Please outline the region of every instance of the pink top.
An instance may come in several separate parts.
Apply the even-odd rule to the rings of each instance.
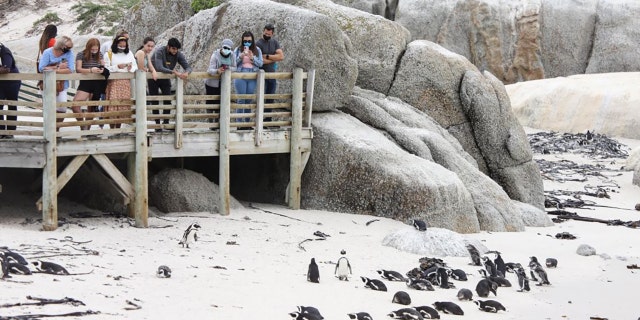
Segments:
[[[251,68],[253,67],[253,63],[249,56],[244,55],[242,61],[242,65],[240,65],[244,68]]]

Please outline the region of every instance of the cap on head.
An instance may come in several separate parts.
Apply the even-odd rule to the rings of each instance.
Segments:
[[[266,30],[274,31],[275,27],[272,23],[269,23],[265,25],[264,28]]]
[[[224,47],[233,48],[233,41],[230,39],[224,39],[221,43],[221,47]]]

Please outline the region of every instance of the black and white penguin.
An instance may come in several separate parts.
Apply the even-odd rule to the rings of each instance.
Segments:
[[[509,280],[503,277],[492,276],[488,276],[485,269],[480,269],[479,272],[483,277],[484,278],[488,279],[496,284],[501,287],[510,287],[512,286]]]
[[[531,272],[537,275],[540,279],[536,285],[539,286],[546,285],[550,285],[546,271],[543,268],[540,264],[536,264],[531,267]]]
[[[520,288],[518,292],[530,291],[529,280],[523,267],[519,264],[518,264],[516,270],[515,268],[515,272],[518,278],[518,283]]]
[[[413,219],[412,222],[413,225],[415,229],[416,229],[419,231],[426,231],[427,229],[427,225],[425,221],[421,220]]]
[[[375,279],[370,279],[366,277],[361,276],[361,279],[365,285],[364,286],[365,288],[369,288],[376,291],[387,291],[387,287],[386,286],[382,281]]]
[[[483,311],[488,312],[497,313],[499,310],[506,311],[506,309],[500,302],[493,300],[475,300],[474,303],[479,306],[479,309]]]
[[[467,275],[465,271],[460,269],[448,269],[449,275],[449,276],[455,280],[460,281],[466,281],[468,280]]]
[[[315,258],[312,258],[308,267],[307,280],[307,281],[315,283],[319,283],[320,276],[319,274],[319,270],[318,266],[315,261]]]
[[[32,272],[27,265],[20,264],[20,263],[11,262],[9,263],[8,264],[8,272],[14,274],[26,275],[30,275],[33,273]]]
[[[28,263],[26,259],[19,254],[13,251],[12,251],[6,247],[0,247],[0,252],[3,252],[7,263],[16,263],[24,265],[28,265]]]
[[[484,256],[480,259],[482,259],[486,272],[491,276],[495,277],[498,276],[497,272],[497,268],[493,261],[491,261],[488,257]]]
[[[448,273],[446,268],[438,268],[436,271],[437,276],[436,276],[439,287],[445,289],[456,288],[453,284],[449,282],[449,273]]]
[[[586,140],[589,142],[591,142],[592,141],[594,137],[593,133],[588,130],[587,131],[587,132],[585,136]]]
[[[436,291],[431,283],[431,282],[425,279],[411,278],[407,278],[406,283],[407,287],[423,291]]]
[[[557,259],[553,258],[546,258],[545,264],[547,268],[556,268],[558,263]]]
[[[399,291],[395,293],[392,300],[392,303],[396,303],[404,305],[409,305],[411,304],[411,300],[410,296],[407,292],[403,291]]]
[[[302,314],[310,314],[315,316],[319,319],[324,319],[320,312],[317,308],[310,306],[297,306],[297,310]]]
[[[366,312],[359,312],[357,313],[351,313],[347,314],[349,318],[349,319],[360,320],[373,320],[373,318]]]
[[[9,274],[8,263],[4,254],[4,252],[0,252],[0,279],[8,278],[12,277]]]
[[[452,302],[434,302],[433,305],[434,306],[436,310],[440,311],[446,314],[460,315],[464,315],[464,313],[461,307],[456,304]]]
[[[395,311],[390,312],[387,316],[393,318],[393,319],[412,320],[420,320],[424,319],[424,318],[420,312],[413,308],[403,308]]]
[[[459,290],[457,294],[457,298],[462,301],[471,301],[473,298],[473,294],[471,290],[464,288],[463,288]]]
[[[515,273],[517,268],[520,264],[519,263],[507,262],[509,263],[505,263],[506,272]]]
[[[405,282],[406,278],[400,273],[395,271],[382,269],[376,271],[383,279],[391,281],[400,281]]]
[[[496,257],[493,262],[494,262],[495,265],[498,272],[498,275],[503,277],[506,275],[507,269],[506,265],[504,261],[501,256],[501,253],[497,251],[495,251]]]
[[[497,295],[497,291],[498,285],[494,282],[490,280],[485,278],[486,279],[481,279],[478,283],[475,290],[476,290],[477,295],[481,297],[488,297],[489,293],[493,293],[496,297]]]
[[[346,256],[345,257],[346,252],[345,250],[341,250],[341,254],[342,256],[338,259],[334,272],[334,274],[339,280],[344,281],[348,281],[349,275],[353,274],[352,273],[352,269],[349,261]]]
[[[36,261],[31,263],[36,267],[37,271],[44,273],[58,275],[69,275],[69,272],[63,267],[55,263],[42,261]]]
[[[440,316],[437,310],[429,306],[424,306],[413,307],[426,319],[440,319]]]
[[[198,237],[197,234],[198,230],[200,229],[200,225],[196,222],[188,226],[186,230],[184,231],[183,235],[179,244],[181,244],[184,249],[185,245],[188,249],[191,242],[196,242]]]
[[[306,314],[298,312],[293,312],[289,314],[292,320],[321,320],[323,319],[313,314]]]
[[[482,264],[479,251],[471,244],[466,244],[466,247],[470,255],[472,262],[471,264],[477,266],[482,266]]]
[[[160,266],[159,266],[156,272],[156,276],[160,278],[170,278],[171,276],[171,270],[168,266],[162,265]]]

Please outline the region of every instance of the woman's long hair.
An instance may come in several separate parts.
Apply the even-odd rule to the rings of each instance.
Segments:
[[[129,53],[129,46],[128,39],[125,37],[121,35],[120,35],[116,37],[112,43],[111,47],[111,51],[115,54],[116,53],[118,53],[118,42],[123,41],[123,39],[126,43],[126,48],[124,51],[125,55]]]
[[[99,47],[100,49],[100,41],[96,38],[90,38],[87,42],[85,48],[83,52],[83,60],[88,62],[89,61],[93,60],[99,63],[100,59],[100,50],[98,50],[98,52],[94,54],[91,53],[91,48],[95,46]]]
[[[253,33],[249,31],[247,31],[243,32],[240,42],[241,46],[244,46],[243,42],[245,37],[250,37],[252,41],[252,43],[248,50],[250,50],[256,55],[258,54],[257,47],[255,41],[255,39]],[[242,52],[242,50],[239,51]]]
[[[155,44],[155,40],[151,37],[145,37],[143,41],[143,45],[140,46],[136,51],[142,50],[144,48],[144,44],[145,45],[149,42],[154,42]]]
[[[56,38],[57,34],[57,28],[54,24],[50,24],[45,27],[45,28],[43,32],[39,41],[39,47],[40,53],[41,53],[48,48],[48,43],[51,38]]]

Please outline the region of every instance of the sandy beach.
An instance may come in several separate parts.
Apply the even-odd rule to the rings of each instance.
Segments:
[[[277,205],[244,203],[245,209],[235,210],[228,216],[205,213],[178,213],[162,214],[151,210],[150,229],[133,228],[128,218],[103,213],[60,199],[59,214],[67,222],[54,232],[43,232],[34,204],[39,195],[26,193],[6,181],[0,196],[0,244],[22,254],[30,261],[39,260],[57,262],[71,273],[84,274],[67,276],[46,274],[16,275],[0,283],[4,289],[0,305],[28,302],[27,296],[52,299],[73,298],[84,302],[84,306],[61,305],[0,307],[0,317],[30,314],[59,314],[92,310],[101,314],[74,318],[94,319],[289,319],[288,313],[296,310],[297,305],[314,306],[320,310],[325,319],[348,319],[347,313],[367,311],[376,319],[385,319],[389,312],[404,307],[391,302],[394,293],[401,290],[410,293],[413,306],[430,305],[436,301],[452,301],[461,306],[468,319],[586,319],[593,317],[612,319],[635,319],[640,316],[630,294],[640,285],[640,272],[626,267],[640,262],[638,229],[571,220],[545,228],[527,228],[525,232],[504,233],[484,232],[465,236],[482,242],[488,249],[500,251],[505,262],[518,262],[526,266],[531,255],[542,261],[550,256],[559,260],[558,267],[547,271],[551,285],[539,287],[533,281],[529,293],[518,293],[515,274],[506,275],[515,287],[499,288],[497,297],[489,296],[505,305],[507,311],[491,314],[481,311],[471,301],[457,301],[456,294],[461,287],[473,290],[481,277],[469,257],[440,257],[451,267],[465,270],[469,278],[467,282],[453,281],[457,289],[440,289],[430,292],[411,290],[404,283],[385,281],[389,292],[379,292],[364,288],[359,276],[381,279],[375,270],[388,269],[404,273],[419,265],[420,256],[381,245],[385,236],[401,228],[413,228],[403,222],[369,216],[307,210],[294,211]],[[610,193],[611,199],[593,198],[599,205],[623,208],[569,209],[581,215],[603,219],[640,220],[640,212],[633,210],[639,196],[639,188],[631,184],[632,172],[621,171],[609,179],[620,186]],[[345,250],[353,268],[353,276],[347,283],[334,278],[334,269],[341,250]],[[545,181],[545,190],[583,190],[585,184],[597,185],[604,183],[600,178],[585,183]],[[194,222],[201,224],[199,239],[187,249],[178,244],[185,227]],[[570,160],[583,163],[604,163],[581,155],[565,153],[544,155],[547,160]],[[306,282],[307,267],[311,258],[315,258],[320,268],[320,283]],[[596,249],[597,255],[585,257],[575,253],[580,244],[588,244]],[[158,278],[155,273],[159,265],[168,265],[172,270],[172,278]],[[555,234],[566,231],[576,236],[575,240],[556,239]],[[605,165],[620,169],[624,161],[608,159]],[[316,230],[331,235],[324,240],[302,241],[319,238],[313,235]],[[621,139],[629,148],[640,145],[638,141]],[[440,313],[443,319],[459,317]]]

